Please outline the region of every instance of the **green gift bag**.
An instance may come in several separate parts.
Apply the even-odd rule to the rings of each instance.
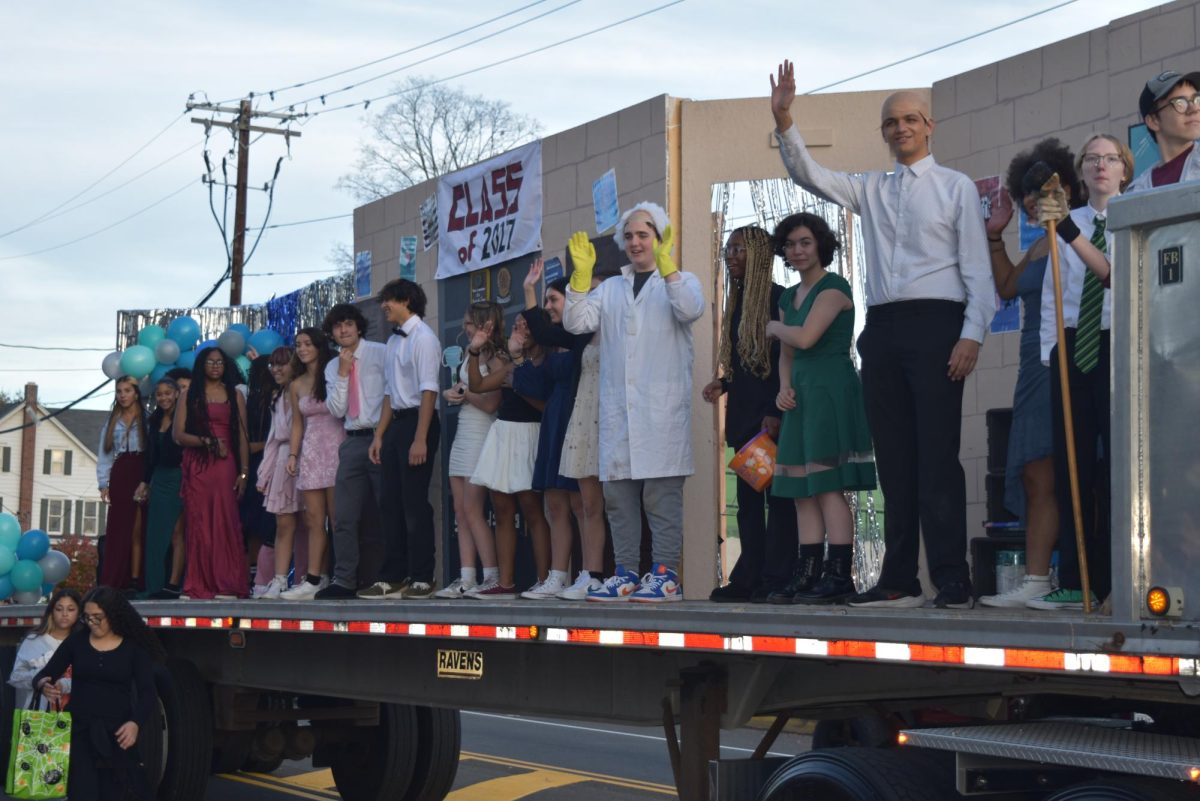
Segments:
[[[67,779],[70,754],[71,713],[59,711],[39,711],[34,708],[41,693],[34,693],[30,709],[14,710],[13,717],[11,748],[5,793],[15,799],[55,799],[67,796]]]

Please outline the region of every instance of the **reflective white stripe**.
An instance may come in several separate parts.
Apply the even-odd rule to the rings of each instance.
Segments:
[[[172,618],[168,617],[160,617],[158,625],[164,627],[170,627]]]
[[[624,642],[624,632],[612,630],[600,630],[598,639],[599,643],[605,645],[622,645]]]
[[[795,641],[795,652],[797,655],[820,656],[828,656],[828,643],[822,640],[797,638]]]
[[[1064,653],[1064,670],[1072,671],[1110,672],[1110,658],[1104,654],[1090,654]]]
[[[724,639],[725,650],[738,651],[753,651],[753,637],[749,636],[733,637]]]
[[[981,666],[1004,667],[1005,663],[1004,650],[995,648],[964,647],[963,662],[968,665]]]
[[[559,628],[546,628],[546,641],[551,642],[567,642],[569,638],[568,630]]]
[[[465,625],[451,625],[450,630],[450,635],[453,637],[465,638],[470,636],[469,626]]]
[[[1197,671],[1198,661],[1194,659],[1184,659],[1182,658],[1178,660],[1178,674],[1185,676],[1193,676],[1197,675]]]
[[[517,631],[515,627],[496,627],[496,639],[508,639],[515,640],[517,637]]]
[[[373,634],[382,634],[386,633],[386,624],[379,622],[371,622],[369,626],[369,631]]]
[[[911,659],[910,649],[908,644],[898,643],[887,643],[877,642],[875,645],[876,659],[885,660],[908,661]]]
[[[299,623],[299,631],[314,631],[314,625],[312,620],[300,620]]]
[[[213,628],[224,628],[224,618],[210,618],[210,626]]]
[[[195,627],[197,624],[196,618],[192,617],[184,618],[184,627]]]
[[[267,621],[269,631],[270,630],[280,630],[282,627],[282,621],[278,619],[271,619]]]
[[[413,636],[424,636],[426,633],[426,624],[413,623],[409,624],[408,633]]]
[[[685,636],[681,633],[668,633],[658,633],[658,643],[660,647],[679,648],[685,647]]]

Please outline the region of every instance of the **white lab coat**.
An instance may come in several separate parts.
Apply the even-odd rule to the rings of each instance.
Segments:
[[[633,268],[627,264],[620,275],[608,279],[587,295],[568,288],[563,320],[566,330],[578,334],[600,330],[599,477],[602,481],[686,476],[694,472],[691,442],[692,373],[694,357],[691,324],[703,314],[705,301],[699,280],[692,274],[680,271],[681,280],[668,282],[655,272],[635,299],[633,288]]]

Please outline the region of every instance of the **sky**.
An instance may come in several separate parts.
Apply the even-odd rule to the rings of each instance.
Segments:
[[[184,110],[188,98],[233,102],[253,91],[268,109],[327,93],[327,107],[383,95],[404,76],[446,78],[640,14],[671,0],[459,0],[455,2],[175,0],[171,3],[63,0],[57,3],[5,3],[0,11],[0,153],[5,154],[0,209],[0,390],[15,393],[32,380],[49,406],[70,402],[104,380],[100,360],[115,345],[117,309],[193,307],[225,269],[225,251],[202,184],[204,132]],[[1062,0],[883,2],[879,0],[846,0],[817,6],[768,0],[683,0],[675,5],[561,46],[448,81],[471,94],[501,100],[541,122],[544,135],[564,130],[662,93],[699,100],[767,95],[767,77],[784,57],[796,61],[799,91],[830,84],[1053,6]],[[353,167],[368,115],[384,104],[377,100],[366,113],[359,107],[318,116],[299,126],[289,152],[280,136],[265,136],[251,148],[249,185],[262,186],[283,157],[269,222],[284,223],[350,214],[358,202],[334,184]],[[1044,15],[828,90],[849,91],[919,86],[1065,38],[1158,4],[1152,0],[1078,0]],[[258,303],[334,272],[328,255],[335,244],[353,242],[349,217],[267,230],[246,269],[242,301]],[[410,53],[306,87],[277,93],[274,104],[264,93],[411,49]],[[250,191],[248,226],[261,226],[267,206],[264,192]],[[229,134],[214,128],[207,145],[216,165],[229,149]],[[429,61],[335,96],[335,90],[428,57]],[[108,408],[111,388],[80,408]],[[10,345],[102,349],[97,351],[27,350]],[[460,35],[451,35],[504,13],[505,18]],[[228,284],[214,296],[214,305],[228,304]],[[532,20],[480,42],[471,41]]]

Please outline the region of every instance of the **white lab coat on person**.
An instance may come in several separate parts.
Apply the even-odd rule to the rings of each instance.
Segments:
[[[655,271],[635,299],[633,288],[633,268],[626,264],[619,275],[608,279],[586,295],[568,288],[563,318],[564,327],[573,334],[600,331],[599,478],[603,481],[684,476],[694,473],[691,440],[692,375],[694,354],[691,326],[703,313],[705,301],[699,280],[692,274],[680,271],[680,281],[667,282]]]

